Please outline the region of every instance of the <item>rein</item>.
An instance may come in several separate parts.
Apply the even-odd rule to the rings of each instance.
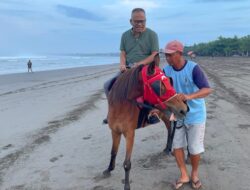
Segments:
[[[171,97],[165,101],[163,102],[168,102],[169,101],[176,96],[177,96],[177,93],[175,94]]]

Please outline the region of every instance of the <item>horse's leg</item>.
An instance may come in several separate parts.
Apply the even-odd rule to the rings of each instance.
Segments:
[[[165,149],[162,151],[164,152],[168,155],[170,155],[172,147],[171,148],[172,144],[172,140],[171,136],[172,130],[170,121],[162,114],[160,116],[161,119],[164,123],[168,132],[167,141],[167,143]]]
[[[172,138],[171,137],[172,131],[171,124],[168,128],[166,124],[165,123],[168,132],[167,139],[167,143],[165,148],[164,151],[167,155],[170,155],[172,150]]]
[[[124,190],[130,190],[129,173],[130,173],[131,165],[131,161],[130,161],[132,153],[133,146],[134,142],[134,129],[131,129],[132,131],[126,134],[125,133],[126,143],[126,155],[125,160],[123,164],[125,172],[125,181]]]
[[[164,152],[168,155],[170,155],[172,147],[171,148],[172,144],[172,140],[171,135],[172,130],[171,127],[166,129],[168,130],[167,142],[166,147],[165,146]]]
[[[111,152],[111,156],[110,163],[108,167],[103,173],[103,174],[105,177],[109,177],[110,175],[110,173],[113,169],[114,171],[115,165],[116,156],[117,154],[120,142],[121,136],[121,134],[116,132],[112,130],[112,138],[113,142]]]

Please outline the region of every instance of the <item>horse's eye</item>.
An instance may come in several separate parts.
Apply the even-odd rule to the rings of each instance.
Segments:
[[[167,89],[164,83],[161,81],[161,86],[160,90],[161,88],[161,93],[160,94],[161,96],[165,94],[167,90]]]
[[[152,88],[157,95],[158,96],[162,95],[161,94],[161,85],[162,87],[161,82],[160,80],[156,80],[158,81],[154,81],[151,85]]]

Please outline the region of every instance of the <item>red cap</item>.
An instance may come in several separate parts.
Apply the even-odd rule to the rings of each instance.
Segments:
[[[178,51],[179,52],[183,52],[184,47],[182,43],[176,40],[169,42],[165,47],[165,53],[170,54],[174,53]]]

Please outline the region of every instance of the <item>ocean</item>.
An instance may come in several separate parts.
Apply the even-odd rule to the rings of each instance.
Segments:
[[[119,63],[119,56],[103,55],[102,56],[98,55],[94,56],[95,55],[85,56],[73,56],[63,55],[57,56],[59,55],[54,55],[52,56],[36,56],[30,57],[26,56],[18,57],[0,57],[0,75],[7,74],[18,73],[22,73],[27,72],[27,63],[29,59],[32,61],[32,68],[33,72],[42,71],[54,70],[59,69],[72,68],[88,66],[93,66],[110,64]]]

